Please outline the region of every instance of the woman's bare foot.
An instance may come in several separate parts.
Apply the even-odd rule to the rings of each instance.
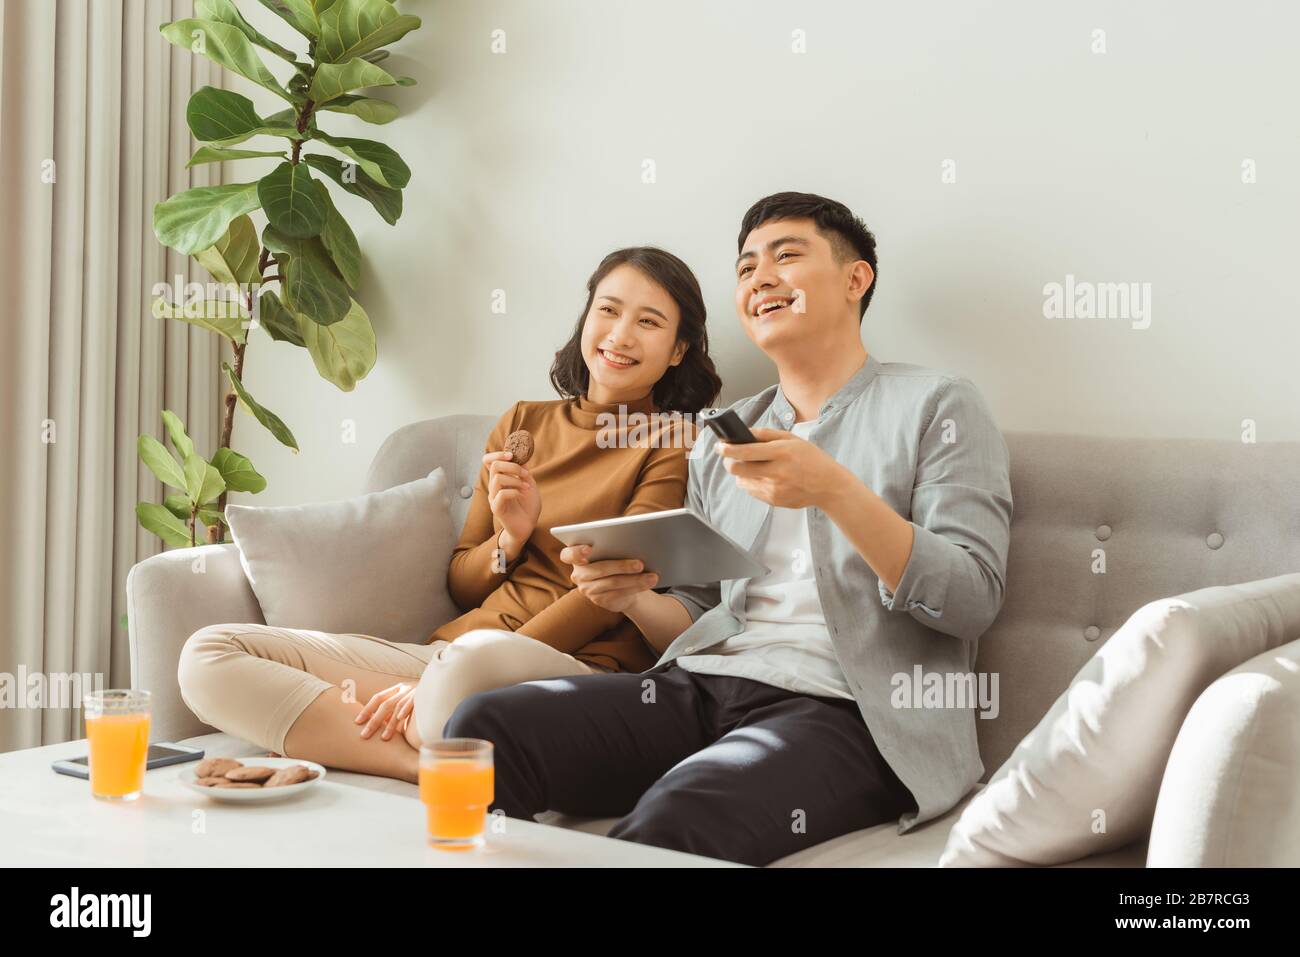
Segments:
[[[361,707],[354,702],[343,698],[339,688],[333,687],[322,692],[299,716],[286,734],[284,744],[286,756],[291,753],[297,758],[316,761],[329,767],[391,777],[414,782],[418,781],[418,750],[396,735],[384,740],[378,733],[369,738],[361,738],[355,719]]]

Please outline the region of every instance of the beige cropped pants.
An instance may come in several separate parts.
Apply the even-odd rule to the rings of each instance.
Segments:
[[[284,739],[301,713],[325,690],[337,686],[362,706],[376,693],[397,684],[418,682],[413,713],[421,741],[437,740],[456,705],[472,694],[525,681],[582,674],[605,673],[605,669],[591,665],[529,637],[499,629],[475,629],[451,642],[437,641],[427,645],[400,643],[362,634],[338,634],[257,624],[218,624],[199,629],[184,644],[177,669],[181,698],[200,720],[227,733],[284,755]]]

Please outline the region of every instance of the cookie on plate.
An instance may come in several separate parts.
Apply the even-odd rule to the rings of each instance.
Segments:
[[[316,774],[302,764],[279,769],[265,782],[264,787],[288,786],[309,780]]]
[[[234,782],[262,784],[276,773],[276,769],[262,766],[242,766],[227,771],[224,776],[229,780]]]
[[[242,766],[240,761],[224,757],[214,757],[201,760],[195,769],[196,778],[215,777],[224,777],[227,772]]]

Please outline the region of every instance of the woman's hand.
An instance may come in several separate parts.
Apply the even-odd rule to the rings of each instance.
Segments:
[[[636,559],[589,561],[590,545],[565,546],[560,553],[561,560],[573,566],[571,577],[580,592],[598,607],[614,612],[626,612],[639,598],[657,583],[659,577],[653,573],[642,573],[643,564]]]
[[[489,505],[493,515],[500,521],[511,542],[502,545],[514,544],[517,548],[507,550],[512,561],[535,529],[541,513],[541,498],[537,485],[526,467],[511,462],[512,452],[487,452],[482,458],[489,471],[487,490]]]
[[[381,739],[388,740],[395,734],[404,734],[413,711],[416,685],[403,683],[392,686],[374,694],[356,717],[356,724],[366,723],[359,733],[362,738],[368,738],[378,729],[382,727]]]

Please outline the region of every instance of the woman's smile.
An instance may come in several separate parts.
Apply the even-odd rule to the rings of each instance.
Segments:
[[[604,362],[608,365],[615,368],[627,368],[639,364],[639,360],[634,359],[612,350],[603,349],[599,349],[598,352]]]

